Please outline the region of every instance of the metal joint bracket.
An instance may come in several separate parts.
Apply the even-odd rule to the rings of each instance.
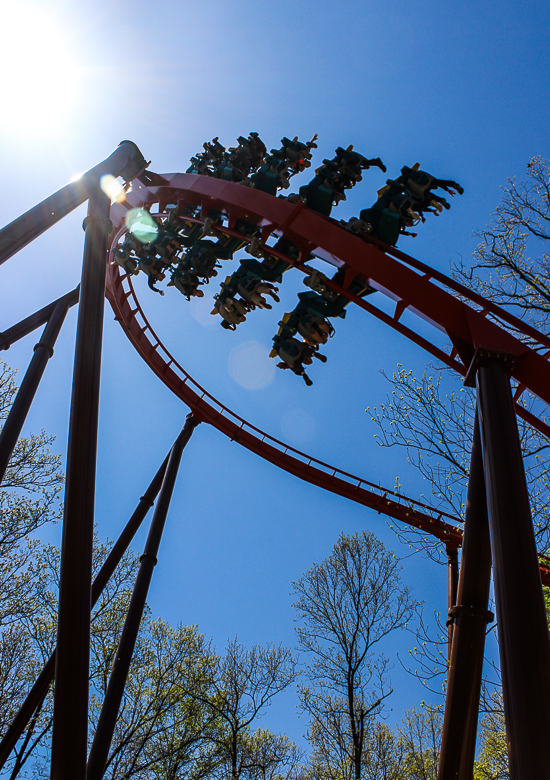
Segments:
[[[144,553],[139,557],[140,564],[143,560],[148,559],[152,560],[154,565],[156,565],[158,561],[157,557],[149,553]]]
[[[470,364],[464,380],[464,385],[468,387],[475,387],[476,382],[475,378],[477,370],[483,364],[494,361],[501,363],[509,374],[516,366],[521,356],[512,353],[501,351],[496,351],[488,348],[478,347]]]
[[[94,225],[107,227],[110,234],[113,229],[113,224],[111,220],[107,218],[101,217],[91,217],[89,214],[84,220],[82,225],[84,232],[93,223]]]
[[[37,349],[42,348],[46,349],[49,352],[50,358],[54,355],[54,350],[52,346],[46,343],[42,342],[39,342],[34,346],[33,351],[37,352],[36,351]]]
[[[448,610],[449,617],[446,624],[448,626],[454,623],[456,618],[462,616],[467,617],[478,618],[484,620],[488,623],[494,622],[494,613],[483,608],[478,608],[463,606],[454,606]]]
[[[191,411],[186,417],[186,422],[187,422],[194,427],[194,428],[198,426],[202,421],[198,416],[196,411]]]

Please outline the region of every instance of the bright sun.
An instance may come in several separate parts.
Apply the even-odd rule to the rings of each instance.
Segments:
[[[3,32],[0,59],[1,84],[0,89],[0,128],[24,134],[35,134],[60,127],[74,108],[78,77],[78,68],[69,46],[68,37],[43,10],[29,5],[14,3],[11,8],[4,6],[1,15]]]

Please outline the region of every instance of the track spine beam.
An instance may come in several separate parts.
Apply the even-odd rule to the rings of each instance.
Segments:
[[[128,182],[142,173],[148,165],[137,146],[132,141],[123,141],[109,157],[82,175],[77,181],[70,183],[0,230],[0,265],[88,199],[96,191],[100,184],[101,177],[106,174],[123,177]]]

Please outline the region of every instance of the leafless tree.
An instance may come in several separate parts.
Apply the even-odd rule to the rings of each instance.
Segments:
[[[458,279],[491,300],[514,310],[538,328],[546,330],[550,313],[550,256],[546,242],[550,239],[550,163],[539,156],[531,159],[527,167],[527,176],[525,180],[508,179],[508,187],[503,188],[503,198],[489,226],[478,233],[481,240],[475,252],[476,262],[472,265],[461,263],[454,270]]]
[[[417,379],[412,372],[399,365],[391,377],[384,374],[391,388],[384,404],[367,410],[378,429],[377,435],[379,446],[404,448],[408,463],[420,472],[431,493],[432,501],[437,507],[461,519],[464,513],[475,412],[475,393],[448,372],[433,365]],[[550,445],[545,436],[517,417],[538,547],[541,551],[550,548],[550,485],[548,479],[548,456]],[[440,542],[424,533],[401,527],[396,523],[392,528],[416,550],[421,549],[436,560],[444,561],[444,549]],[[527,398],[525,404],[532,408],[533,400]],[[399,478],[396,487],[402,488]]]
[[[407,587],[401,582],[399,560],[372,534],[364,532],[350,536],[341,533],[330,557],[320,564],[316,564],[293,585],[299,624],[297,628],[300,646],[308,653],[309,661],[305,670],[310,684],[300,687],[302,706],[311,719],[308,737],[315,750],[314,759],[328,778],[361,779],[369,732],[384,700],[392,693],[387,673],[388,659],[375,651],[382,640],[394,631],[406,625],[416,606]]]
[[[399,365],[393,376],[387,376],[391,388],[386,401],[368,412],[378,428],[377,435],[380,446],[403,448],[409,463],[420,473],[436,507],[461,518],[464,510],[475,407],[475,393],[462,386],[462,381],[446,368],[433,365],[419,378],[411,371]],[[480,242],[474,254],[474,263],[460,263],[452,273],[462,283],[542,330],[547,332],[550,313],[550,256],[546,242],[550,239],[550,164],[540,157],[533,157],[529,163],[525,180],[510,179],[490,225],[479,233]],[[550,549],[550,486],[548,481],[550,444],[546,438],[517,417],[538,550],[544,552]],[[422,624],[413,653],[416,658],[416,673],[434,690],[433,679],[446,673],[446,632],[436,613],[433,625]],[[391,526],[413,550],[424,552],[437,560],[444,561],[442,545],[421,532],[402,527],[396,522]],[[492,710],[492,693],[499,685],[498,668],[486,666],[486,687],[481,708],[490,714]],[[548,423],[547,406],[525,391],[519,402]],[[406,478],[402,471],[397,481],[399,487]],[[514,331],[507,323],[501,322],[501,327]],[[517,337],[530,341],[525,336],[515,333]]]

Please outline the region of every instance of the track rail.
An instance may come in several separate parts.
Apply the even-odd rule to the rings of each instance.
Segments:
[[[288,472],[304,480],[338,494],[431,534],[453,549],[461,546],[462,532],[457,518],[417,501],[336,468],[308,455],[276,439],[232,412],[197,383],[164,346],[149,323],[139,303],[129,277],[119,273],[117,266],[111,265],[109,269],[107,295],[117,319],[123,326],[128,337],[142,358],[172,392],[188,405],[198,419],[211,424],[231,439]]]
[[[477,362],[486,352],[499,353],[509,360],[510,374],[517,382],[515,402],[526,389],[550,405],[550,337],[541,333],[502,308],[425,264],[396,249],[367,236],[361,237],[352,234],[333,220],[304,207],[250,188],[208,177],[192,174],[168,174],[158,177],[159,185],[147,187],[138,184],[128,196],[126,203],[113,206],[115,226],[120,227],[127,208],[158,205],[161,212],[168,203],[193,203],[201,206],[205,216],[211,208],[228,214],[229,229],[239,217],[262,226],[262,242],[273,233],[286,236],[301,248],[300,264],[313,252],[330,263],[350,269],[350,281],[354,274],[361,273],[372,286],[395,302],[394,315],[387,314],[368,301],[357,298],[342,290],[352,301],[396,330],[471,381]],[[438,332],[433,339],[420,336],[416,330],[401,321],[405,310],[420,317]],[[550,424],[516,403],[517,414],[550,438]],[[439,345],[442,332],[453,345],[449,353]],[[498,322],[507,323],[525,342],[505,330]]]
[[[156,203],[160,214],[172,202],[201,204],[203,215],[214,209],[227,213],[229,232],[239,217],[262,226],[262,242],[273,232],[289,238],[302,249],[297,265],[304,270],[304,261],[312,251],[334,265],[347,267],[365,275],[373,286],[396,300],[396,312],[393,318],[364,301],[346,293],[351,300],[369,311],[375,308],[380,319],[390,319],[392,326],[429,350],[464,376],[479,350],[488,349],[511,355],[512,372],[522,389],[528,388],[545,401],[550,402],[550,381],[544,388],[539,373],[550,379],[550,367],[546,359],[488,319],[488,312],[518,329],[521,322],[493,304],[479,312],[431,282],[433,277],[453,290],[454,281],[390,247],[352,235],[332,221],[312,211],[248,188],[197,175],[171,174],[162,177],[165,183],[152,187],[137,186],[124,203],[113,206],[112,215],[115,229],[112,235],[112,246],[124,229],[126,210],[137,206],[152,209]],[[303,480],[366,506],[435,537],[452,550],[461,546],[462,534],[458,518],[315,459],[281,442],[232,412],[198,384],[166,349],[145,317],[129,277],[112,263],[108,271],[107,296],[118,320],[137,351],[159,378],[203,421],[211,424],[231,439],[279,467]],[[450,355],[399,322],[399,318],[407,307],[450,336],[454,351]],[[550,561],[541,556],[541,572],[544,584],[550,584]],[[550,339],[535,331],[540,346],[547,347]],[[550,434],[550,428],[531,414],[541,431]],[[522,332],[534,342],[533,329],[527,327]],[[469,297],[480,306],[485,301],[475,294]]]

